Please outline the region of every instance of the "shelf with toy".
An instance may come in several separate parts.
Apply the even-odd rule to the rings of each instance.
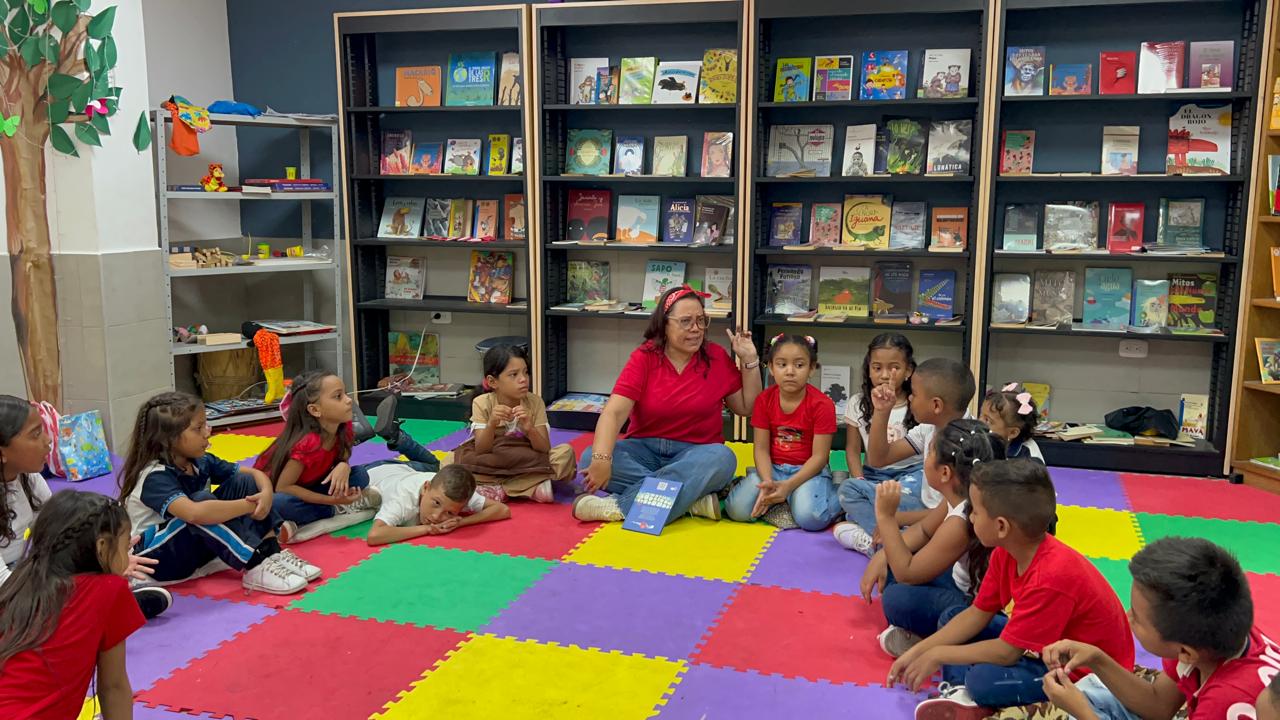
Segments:
[[[175,356],[200,354],[247,347],[250,340],[242,338],[239,342],[214,345],[208,345],[181,343],[172,343],[171,354]],[[289,336],[281,336],[279,340],[281,345],[313,343],[340,339],[340,334],[335,331],[330,332]]]

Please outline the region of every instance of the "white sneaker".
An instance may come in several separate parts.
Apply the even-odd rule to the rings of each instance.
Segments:
[[[922,640],[920,636],[910,631],[900,627],[890,625],[876,637],[885,653],[895,658],[900,657]]]
[[[915,709],[915,720],[981,720],[991,714],[992,710],[977,705],[963,685],[953,686],[944,682],[939,685],[940,697],[923,701]]]
[[[276,561],[273,556],[264,560],[254,568],[245,572],[242,582],[245,589],[251,591],[258,591],[278,595],[289,595],[301,592],[307,585],[307,581],[301,576],[295,574],[286,566]]]
[[[380,493],[377,489],[370,487],[362,488],[359,498],[352,503],[335,505],[335,515],[343,515],[367,511],[368,510],[374,510],[380,507],[382,498]]]
[[[618,505],[616,496],[610,495],[605,497],[601,497],[591,494],[585,494],[578,497],[574,502],[572,509],[573,516],[580,521],[598,521],[613,522],[622,521],[624,517]]]
[[[856,551],[869,557],[874,554],[874,545],[871,535],[854,522],[839,522],[833,529],[833,536],[839,544],[847,549]]]
[[[539,484],[535,489],[531,497],[532,500],[539,503],[550,503],[554,501],[554,491],[552,481],[548,479]]]
[[[322,574],[322,569],[307,562],[289,550],[283,550],[270,558],[268,558],[284,566],[293,574],[301,577],[309,582],[318,579]]]
[[[694,516],[706,518],[718,521],[722,518],[720,501],[717,495],[713,494],[707,494],[696,500],[690,508],[689,513]]]

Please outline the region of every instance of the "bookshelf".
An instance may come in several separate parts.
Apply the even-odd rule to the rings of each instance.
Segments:
[[[349,292],[356,388],[371,389],[390,371],[389,332],[432,333],[439,335],[439,382],[477,384],[482,374],[476,343],[491,336],[533,336],[530,288],[535,287],[531,227],[525,239],[500,237],[494,242],[435,241],[422,238],[389,239],[377,237],[384,204],[389,197],[498,200],[501,214],[504,195],[523,193],[527,210],[531,201],[528,114],[528,7],[520,5],[494,5],[478,7],[338,13],[333,16],[339,93],[342,172],[350,252],[351,280]],[[430,64],[446,68],[451,53],[493,52],[497,60],[495,87],[499,80],[501,53],[514,51],[520,54],[521,95],[527,102],[516,105],[395,107],[395,68]],[[482,140],[480,175],[389,175],[380,173],[383,131],[410,130],[414,143],[476,138]],[[515,265],[511,306],[466,301],[472,251],[512,252]],[[387,299],[385,289],[387,262],[392,255],[425,258],[425,292],[422,300]],[[488,175],[489,134],[525,139],[525,173],[521,175]],[[456,399],[406,400],[401,411],[406,416],[457,420],[465,418],[466,404]]]

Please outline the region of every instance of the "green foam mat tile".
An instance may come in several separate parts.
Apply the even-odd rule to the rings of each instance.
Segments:
[[[1119,598],[1126,609],[1130,607],[1130,599],[1132,584],[1132,577],[1128,568],[1128,561],[1105,558],[1092,558],[1088,558],[1102,574]]]
[[[374,520],[367,520],[360,523],[332,532],[332,536],[356,540],[363,541],[367,538],[368,533],[372,526]]]
[[[1246,571],[1263,574],[1280,574],[1280,554],[1275,551],[1274,539],[1280,535],[1280,525],[1273,524],[1141,513],[1136,513],[1137,519],[1146,543],[1150,543],[1161,537],[1172,536],[1204,537],[1230,550],[1237,558]]]
[[[832,451],[830,454],[830,459],[829,463],[830,467],[833,472],[840,471],[848,471],[848,465],[845,451]]]
[[[425,419],[402,419],[401,428],[421,444],[426,445],[450,434],[466,428],[468,424],[463,422]],[[386,443],[382,438],[376,437],[369,440],[370,443]],[[370,423],[375,422],[375,417],[369,416]]]

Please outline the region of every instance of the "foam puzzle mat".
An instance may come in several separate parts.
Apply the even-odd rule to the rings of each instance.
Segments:
[[[679,519],[657,537],[622,531],[619,524],[579,523],[570,514],[571,489],[558,487],[556,504],[510,503],[512,519],[378,548],[365,544],[368,522],[292,547],[295,551],[325,572],[305,593],[288,597],[244,593],[236,574],[226,572],[174,586],[175,605],[128,640],[128,663],[139,720],[180,720],[194,716],[253,719],[322,718],[673,718],[690,720],[847,717],[910,718],[921,695],[881,685],[891,662],[874,640],[885,623],[878,599],[867,605],[857,593],[866,558],[838,547],[829,534],[692,518]],[[1280,496],[1219,481],[1052,468],[1060,503],[1058,536],[1090,558],[1127,606],[1131,590],[1126,560],[1147,542],[1168,535],[1203,535],[1231,549],[1241,560],[1253,589],[1258,623],[1274,636],[1280,626]],[[270,427],[252,427],[214,436],[212,453],[246,464],[270,442]],[[404,427],[441,456],[466,438],[463,423],[408,421]],[[376,440],[356,448],[356,463],[396,456]],[[554,439],[581,451],[590,445],[591,434],[556,429]],[[270,668],[288,664],[291,684],[306,691],[286,691]],[[731,444],[743,468],[752,461],[749,444]],[[90,696],[80,718],[91,720],[95,703]],[[76,484],[77,489],[110,491],[105,484]],[[1139,649],[1139,662],[1154,666],[1156,660]],[[842,452],[832,466],[847,467]]]

